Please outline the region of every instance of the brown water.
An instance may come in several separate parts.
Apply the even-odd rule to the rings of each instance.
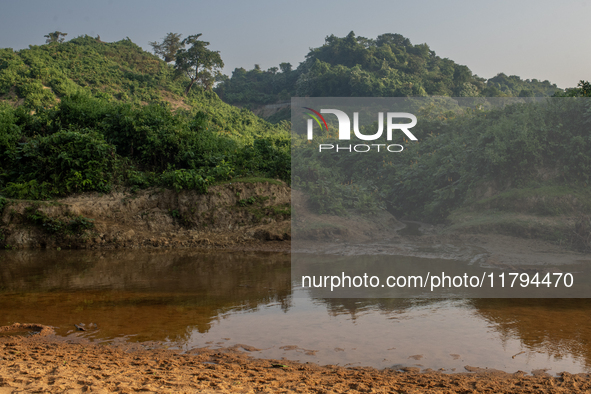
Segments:
[[[324,299],[312,298],[303,289],[291,289],[289,255],[254,252],[162,252],[2,251],[0,255],[0,325],[19,323],[38,323],[54,326],[58,335],[71,339],[83,337],[98,341],[155,341],[185,350],[200,347],[240,346],[256,357],[282,358],[328,364],[383,367],[404,366],[462,371],[466,365],[499,369],[507,371],[549,369],[548,373],[591,372],[591,299],[548,300],[476,299],[470,300]],[[83,324],[87,331],[78,331],[74,324]]]

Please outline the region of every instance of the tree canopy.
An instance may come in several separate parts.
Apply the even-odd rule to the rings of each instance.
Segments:
[[[165,62],[169,63],[175,60],[176,52],[184,46],[180,39],[181,34],[169,32],[166,36],[161,43],[155,42],[148,42],[153,48],[155,54],[163,58]]]
[[[573,97],[591,97],[591,83],[588,81],[580,80],[576,88],[572,88],[566,89],[566,91],[562,94],[556,96]]]
[[[265,71],[255,66],[251,71],[236,67],[231,78],[223,80],[214,90],[228,103],[250,107],[288,100],[291,96],[330,97],[384,97],[439,96],[467,97],[480,96],[551,96],[561,89],[548,81],[524,80],[517,76],[501,73],[487,80],[476,75],[466,66],[458,64],[447,58],[441,58],[426,44],[413,45],[409,39],[399,34],[383,34],[374,39],[357,36],[351,31],[346,37],[327,36],[324,45],[317,48],[311,48],[304,61],[294,70],[289,63],[280,63],[279,69],[272,67]]]
[[[182,41],[183,48],[177,51],[175,65],[176,70],[190,79],[190,82],[185,91],[185,95],[189,92],[194,83],[197,81],[208,90],[212,88],[215,81],[215,77],[224,64],[218,51],[212,51],[206,48],[211,43],[199,40],[199,37],[203,34],[198,34],[189,36]]]
[[[65,39],[65,35],[66,37],[67,33],[63,33],[59,31],[54,31],[56,32],[47,33],[49,34],[43,36],[46,38],[46,43],[56,43],[54,42],[62,43]]]

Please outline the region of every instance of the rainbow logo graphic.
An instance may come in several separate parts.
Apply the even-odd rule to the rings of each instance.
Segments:
[[[303,108],[313,112],[315,114],[310,113],[307,115],[309,115],[316,121],[320,128],[321,129],[322,129],[322,125],[320,122],[320,118],[324,124],[325,127],[327,132],[328,132],[328,127],[326,122],[322,115],[318,112],[311,108],[305,107],[303,107]]]

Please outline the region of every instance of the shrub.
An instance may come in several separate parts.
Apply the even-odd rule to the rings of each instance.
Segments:
[[[5,193],[9,196],[19,198],[31,198],[36,199],[64,195],[75,192],[92,191],[108,192],[111,186],[115,162],[115,147],[105,142],[101,134],[88,129],[78,131],[62,130],[50,135],[34,138],[20,145],[16,150],[11,172],[9,176],[10,181],[5,189]]]

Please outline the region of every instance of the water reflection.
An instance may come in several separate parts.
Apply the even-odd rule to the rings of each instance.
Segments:
[[[320,303],[324,304],[329,314],[335,316],[345,314],[350,315],[354,321],[357,317],[369,313],[374,313],[378,311],[390,317],[402,314],[412,308],[437,304],[441,300],[433,299],[390,299],[386,298],[380,299],[360,299],[342,298],[344,299],[333,298],[321,299],[315,298]]]
[[[55,326],[59,334],[64,334],[73,329],[76,322],[96,323],[100,329],[96,332],[96,338],[111,338],[124,335],[135,335],[135,340],[180,340],[187,337],[192,330],[207,332],[220,315],[229,311],[251,310],[270,303],[278,303],[284,311],[290,308],[290,273],[289,256],[282,254],[248,253],[221,253],[189,252],[179,253],[161,252],[147,253],[106,251],[102,252],[56,251],[21,251],[0,253],[0,324],[34,321]]]
[[[536,351],[541,349],[553,357],[560,358],[567,354],[571,355],[583,361],[587,369],[591,369],[591,299],[586,299],[477,299],[469,301],[476,309],[478,315],[493,323],[495,330],[500,334],[503,341],[513,338],[519,338],[524,347],[530,351]]]
[[[17,322],[40,323],[55,326],[59,336],[81,335],[97,340],[124,338],[133,341],[164,341],[183,348],[249,345],[261,350],[250,349],[255,356],[347,365],[368,365],[380,368],[398,365],[462,371],[465,364],[511,371],[550,368],[553,373],[562,371],[579,372],[591,370],[591,299],[534,300],[488,299],[459,300],[363,299],[326,299],[315,297],[302,289],[290,287],[290,256],[283,254],[231,252],[160,252],[114,251],[92,252],[68,251],[5,251],[0,254],[0,325]],[[89,331],[77,332],[73,324],[85,323]]]

